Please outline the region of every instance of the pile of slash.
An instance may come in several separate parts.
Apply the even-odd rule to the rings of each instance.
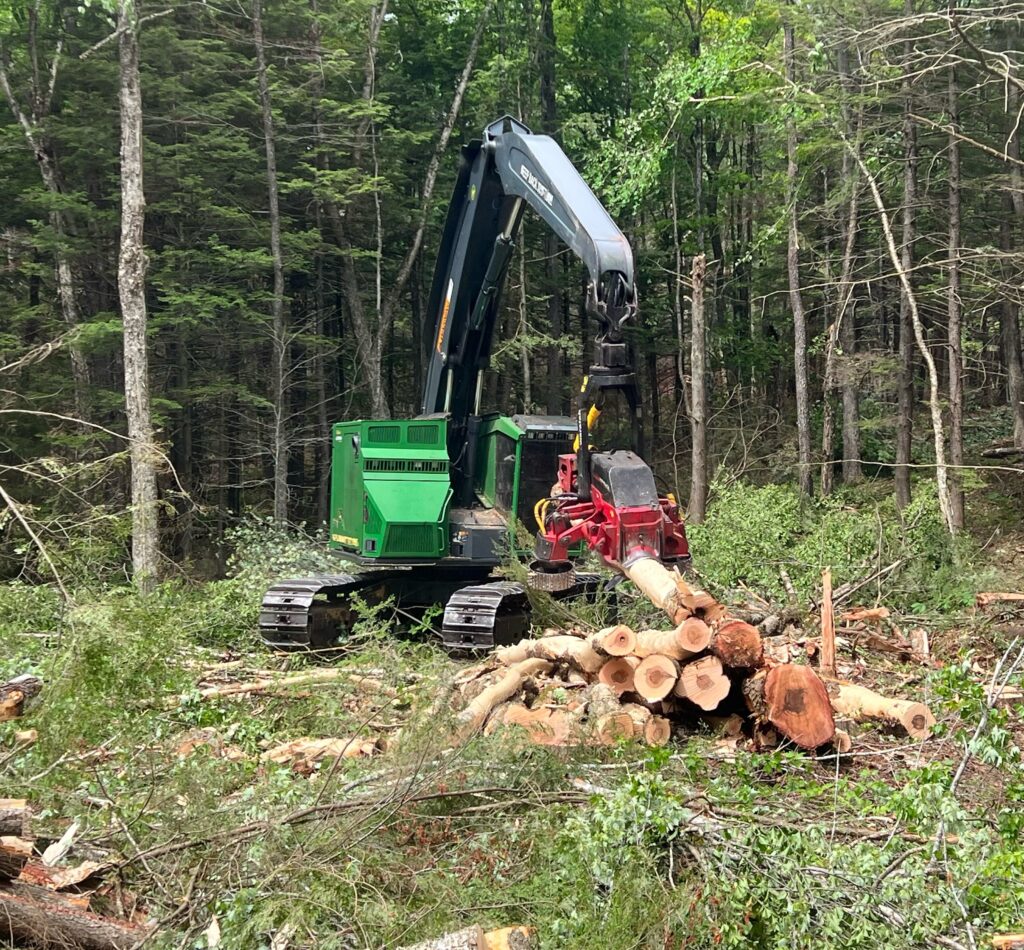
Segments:
[[[744,742],[757,751],[789,743],[807,750],[830,749],[846,753],[852,745],[849,732],[837,725],[877,719],[916,739],[926,738],[936,721],[924,703],[888,698],[866,687],[815,671],[810,665],[780,661],[766,648],[761,632],[704,591],[692,589],[681,576],[649,560],[627,575],[675,624],[671,629],[636,630],[621,624],[587,634],[577,630],[547,630],[541,637],[498,649],[485,662],[463,671],[458,679],[461,701],[457,727],[462,738],[482,729],[486,735],[503,728],[521,728],[532,742],[546,745],[609,744],[625,739],[638,739],[650,745],[666,744],[674,733],[706,728],[736,744]],[[834,631],[823,621],[821,655],[825,667],[830,647],[834,658]]]

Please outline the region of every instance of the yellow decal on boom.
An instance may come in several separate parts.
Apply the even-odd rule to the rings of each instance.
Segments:
[[[448,317],[450,304],[453,291],[453,279],[450,279],[442,311],[436,343],[436,349],[438,353],[442,352],[443,341]]]

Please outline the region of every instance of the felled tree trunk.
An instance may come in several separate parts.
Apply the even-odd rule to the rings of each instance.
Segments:
[[[598,675],[599,682],[609,687],[618,695],[632,691],[634,687],[634,672],[640,661],[637,657],[629,656],[612,658],[603,665]]]
[[[634,671],[634,691],[648,701],[662,700],[671,693],[679,674],[678,664],[670,657],[660,654],[653,654],[643,659]]]
[[[683,666],[675,687],[675,695],[688,700],[703,710],[711,711],[717,708],[730,692],[731,684],[723,669],[722,662],[715,656],[706,656]]]
[[[31,812],[25,799],[0,799],[0,835],[21,837],[26,835]]]
[[[521,689],[527,678],[553,669],[551,663],[541,659],[527,659],[509,666],[495,683],[481,691],[460,713],[457,718],[456,737],[459,741],[463,741],[479,729],[495,706],[507,700]]]
[[[913,739],[927,739],[936,721],[929,708],[923,703],[887,698],[863,686],[837,681],[828,681],[826,685],[832,706],[839,714],[855,721],[879,720],[900,725]]]
[[[0,686],[0,722],[18,718],[23,714],[26,701],[35,696],[42,689],[42,680],[27,673],[14,678]]]
[[[713,654],[720,659],[723,665],[730,668],[751,669],[759,667],[763,663],[764,651],[761,635],[755,627],[741,620],[726,620],[720,624],[712,637],[710,646]]]
[[[600,631],[589,638],[590,645],[597,653],[604,656],[617,657],[627,656],[633,652],[636,646],[636,635],[628,626],[620,624]]]
[[[655,654],[660,654],[678,661],[684,661],[692,658],[707,648],[711,641],[711,630],[703,621],[696,618],[689,618],[670,631],[649,630],[640,631],[636,634],[635,655],[642,658]]]
[[[802,748],[812,749],[831,741],[835,734],[833,710],[824,683],[808,665],[782,664],[762,675],[756,674],[744,683],[744,694],[752,711],[762,719],[772,724],[778,732]]]
[[[123,921],[115,920],[89,912],[55,896],[46,889],[16,882],[0,887],[0,942],[15,946],[25,945],[50,950],[76,948],[83,950],[127,950],[140,942],[149,933],[146,928]]]
[[[32,845],[30,841],[19,837],[9,836],[0,836],[0,882],[6,882],[18,877],[32,853]]]
[[[677,575],[652,558],[641,558],[622,570],[651,601],[654,605],[663,610],[673,622],[680,623],[693,613],[693,594]]]
[[[540,638],[535,640],[523,640],[516,644],[496,650],[493,655],[498,662],[504,664],[517,663],[527,659],[540,659],[555,663],[563,663],[579,669],[585,673],[596,674],[604,664],[605,658],[598,654],[587,640],[567,635]]]

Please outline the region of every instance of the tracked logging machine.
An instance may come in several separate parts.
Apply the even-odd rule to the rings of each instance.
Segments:
[[[506,117],[487,127],[483,139],[465,146],[437,260],[428,309],[432,341],[420,416],[406,420],[363,420],[336,423],[332,433],[330,546],[358,568],[349,573],[284,580],[266,592],[259,619],[268,644],[284,649],[329,647],[354,621],[352,597],[371,604],[390,597],[406,610],[444,602],[443,643],[450,648],[483,650],[521,638],[530,627],[527,589],[494,573],[514,549],[514,523],[539,525],[528,583],[562,598],[593,589],[601,577],[574,571],[573,556],[589,547],[613,568],[626,572],[641,559],[684,567],[690,557],[679,507],[671,495],[660,496],[651,470],[643,460],[640,398],[635,377],[629,366],[623,328],[636,312],[633,256],[626,238],[554,140]],[[481,401],[498,319],[501,293],[526,205],[530,207],[583,262],[589,274],[585,309],[598,323],[594,360],[581,386],[577,418],[483,413]],[[590,434],[610,394],[628,407],[632,447],[597,452]]]

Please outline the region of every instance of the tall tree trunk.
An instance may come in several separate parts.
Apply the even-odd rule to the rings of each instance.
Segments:
[[[53,147],[43,125],[51,110],[63,49],[63,37],[57,42],[50,67],[47,84],[44,89],[38,65],[37,35],[33,29],[29,44],[29,53],[34,65],[28,109],[23,108],[14,92],[5,55],[0,57],[0,87],[34,157],[44,186],[56,205],[60,205],[65,191],[64,183],[53,153]],[[54,236],[54,273],[63,322],[69,331],[74,331],[81,324],[79,275],[74,265],[68,243],[72,230],[67,213],[57,206],[47,214]],[[68,346],[72,375],[75,414],[80,419],[87,418],[89,405],[90,377],[88,361],[78,342],[73,339]],[[37,16],[37,7],[30,6],[30,16]]]
[[[156,448],[153,443],[147,346],[146,259],[144,244],[145,201],[143,183],[142,104],[139,63],[138,15],[133,0],[118,0],[119,75],[121,218],[121,231],[118,267],[118,288],[124,331],[124,368],[126,407],[131,463],[132,543],[133,573],[136,582],[143,591],[151,589],[158,578],[159,560],[159,532],[157,498]]]
[[[270,249],[273,273],[271,340],[271,397],[273,418],[271,442],[273,481],[273,516],[278,523],[286,523],[288,514],[288,462],[289,442],[287,434],[289,357],[284,295],[284,264],[281,237],[281,223],[274,126],[265,52],[261,0],[252,0],[252,26],[257,68],[257,81],[264,141],[270,235]]]
[[[914,330],[911,313],[911,299],[913,295],[913,280],[917,193],[917,136],[914,112],[912,85],[909,75],[905,75],[901,87],[904,111],[902,131],[904,156],[903,179],[902,226],[900,259],[904,277],[901,284],[899,328],[899,359],[897,419],[894,474],[896,501],[899,508],[905,508],[911,502],[911,484],[909,464],[911,460],[914,404]],[[913,0],[905,0],[904,12],[908,16],[913,15]],[[904,55],[909,60],[913,52],[912,42],[908,41],[904,46]]]
[[[920,314],[907,271],[903,266],[887,212],[876,180],[861,156],[857,154],[856,159],[862,174],[867,182],[878,213],[890,261],[899,278],[905,295],[916,342],[927,370],[929,383],[929,403],[932,425],[938,500],[944,523],[951,534],[955,534],[957,529],[954,521],[950,499],[940,381],[935,361],[928,344]]]
[[[558,238],[549,230],[545,232],[544,247],[548,321],[548,332],[552,340],[547,349],[547,411],[555,416],[563,413],[563,385],[560,340],[564,332],[561,302],[562,285],[560,267]],[[555,75],[556,40],[554,31],[553,0],[541,0],[537,58],[542,130],[553,137],[557,132],[557,111]]]
[[[1001,319],[1002,348],[1007,371],[1007,396],[1013,415],[1013,437],[1015,446],[1024,450],[1024,369],[1022,365],[1020,315],[1019,305],[1008,295],[1004,295]],[[1009,160],[1010,193],[1005,200],[1006,207],[1001,230],[1004,251],[1011,252],[1016,249],[1024,223],[1024,183],[1020,163],[1020,131],[1017,119],[1021,106],[1019,88],[1012,82],[1008,86],[1008,112],[1011,124],[1011,133],[1007,142],[1007,153]]]
[[[800,285],[797,193],[798,189],[797,136],[795,119],[789,115],[786,120],[787,136],[787,160],[786,193],[788,220],[787,266],[789,285],[789,296],[794,326],[794,373],[795,379],[798,449],[799,487],[802,494],[809,497],[813,490],[811,467],[811,437],[808,383],[806,318]],[[794,27],[788,23],[784,29],[785,78],[792,88],[795,81],[794,45]]]
[[[949,154],[948,203],[948,226],[947,346],[950,424],[950,462],[953,468],[950,474],[950,502],[954,528],[958,530],[964,527],[964,500],[959,468],[964,463],[963,434],[963,413],[964,409],[963,378],[961,283],[960,249],[961,245],[961,177],[960,160],[958,84],[955,67],[948,71],[947,104],[950,126],[947,149]]]
[[[691,438],[692,444],[691,467],[691,487],[686,519],[693,524],[702,524],[706,514],[708,486],[708,469],[706,439],[707,402],[706,381],[706,327],[704,294],[706,275],[706,256],[702,253],[695,256],[692,263],[691,318]]]

